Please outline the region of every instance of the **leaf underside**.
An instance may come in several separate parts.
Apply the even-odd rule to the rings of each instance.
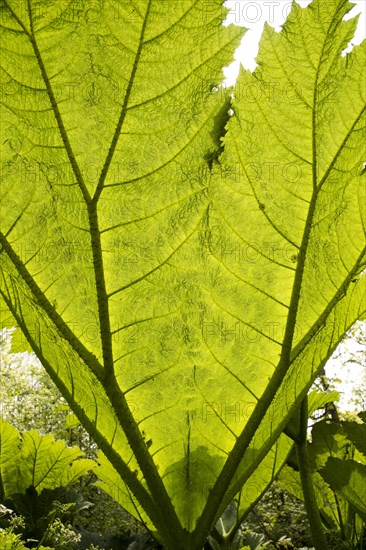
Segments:
[[[304,11],[295,3],[281,34],[265,26],[255,73],[241,72],[231,100],[218,85],[243,32],[220,24],[225,14],[220,1],[182,0],[170,11],[161,0],[140,0],[135,3],[107,0],[103,9],[89,9],[86,3],[1,0],[2,84],[1,278],[0,285],[4,307],[3,324],[16,323],[83,424],[91,432],[102,451],[100,477],[126,509],[157,527],[158,518],[152,517],[153,503],[170,501],[181,525],[192,532],[200,515],[212,522],[247,481],[240,510],[244,512],[285,460],[291,445],[285,435],[278,446],[273,445],[317,374],[350,326],[365,315],[365,225],[362,133],[365,125],[365,42],[346,56],[340,56],[355,31],[356,20],[342,21],[351,6],[347,0],[315,1]],[[206,502],[220,502],[215,514]],[[234,113],[226,124],[229,100]]]

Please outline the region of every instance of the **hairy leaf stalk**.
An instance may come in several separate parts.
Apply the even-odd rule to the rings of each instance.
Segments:
[[[315,550],[328,550],[327,544],[315,493],[312,474],[309,460],[307,436],[308,416],[308,402],[307,397],[301,402],[300,419],[300,426],[299,441],[295,443],[297,452],[301,482],[304,497],[304,501],[310,527],[313,543]]]

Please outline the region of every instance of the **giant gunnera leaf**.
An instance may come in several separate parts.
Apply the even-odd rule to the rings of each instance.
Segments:
[[[168,550],[201,550],[208,532],[239,490],[243,512],[251,505],[285,460],[292,443],[281,435],[315,377],[351,325],[365,316],[365,187],[363,137],[365,118],[365,42],[343,57],[342,53],[355,32],[356,20],[342,20],[353,5],[346,0],[315,0],[304,10],[295,3],[281,33],[265,26],[255,73],[242,71],[233,90],[222,89],[222,67],[230,62],[243,30],[221,25],[226,13],[220,0],[181,0],[172,4],[162,0],[107,0],[103,2],[34,0],[1,0],[2,85],[1,124],[1,295],[3,303],[3,324],[16,324],[75,413],[101,449],[98,478],[122,505],[146,522]]]

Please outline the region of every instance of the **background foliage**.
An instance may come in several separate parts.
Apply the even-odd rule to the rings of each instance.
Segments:
[[[79,444],[86,454],[92,457],[96,457],[96,446],[87,433],[80,425],[65,427],[70,411],[62,397],[33,354],[11,353],[11,331],[4,331],[2,335],[0,352],[1,404],[2,417],[6,419],[21,431],[36,429],[44,434],[49,433],[66,440],[69,445]],[[285,489],[280,480],[271,486],[261,500],[248,515],[242,525],[242,532],[257,533],[264,537],[264,541],[273,541],[267,548],[276,550],[311,548],[311,538],[303,502]],[[91,539],[105,549],[114,539],[118,549],[124,539],[126,548],[137,536],[144,537],[145,529],[123,510],[103,491],[94,485],[95,475],[92,474],[81,480],[74,488],[73,501],[89,502],[90,506],[74,514],[72,521],[77,533],[83,533],[81,549]],[[358,324],[348,333],[348,345],[342,344],[333,355],[339,361],[338,377],[342,378],[344,369],[350,361],[360,366],[364,365],[365,328],[364,324]],[[363,408],[363,385],[355,385],[352,393],[347,399],[350,410],[339,409],[336,403],[331,408],[328,404],[314,413],[312,422],[318,422],[325,419],[335,421],[338,417],[352,422]],[[326,532],[330,550],[349,550],[358,546],[342,539],[341,531],[333,528]],[[324,374],[315,381],[314,389],[330,392],[335,390],[334,380],[328,379]],[[153,548],[153,543],[142,537],[139,543],[143,549]],[[70,514],[64,514],[63,521],[67,524],[71,518]],[[355,349],[351,342],[357,341],[361,346]],[[2,526],[10,523],[3,518]],[[61,499],[61,493],[52,497]],[[15,545],[8,549],[15,550]],[[24,528],[19,531],[24,533]]]

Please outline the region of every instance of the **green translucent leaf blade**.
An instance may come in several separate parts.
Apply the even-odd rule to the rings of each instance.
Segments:
[[[365,42],[345,58],[340,55],[354,31],[355,21],[341,21],[350,6],[347,1],[338,3],[314,1],[305,11],[295,4],[282,33],[276,33],[268,25],[264,30],[258,60],[259,66],[253,74],[242,70],[235,90],[233,104],[234,116],[230,119],[224,140],[225,150],[220,159],[221,166],[211,185],[211,195],[216,198],[210,212],[212,257],[226,269],[225,286],[233,291],[214,297],[231,317],[257,333],[257,340],[248,338],[237,353],[243,367],[235,371],[258,397],[263,393],[256,385],[273,376],[273,381],[284,379],[245,455],[233,486],[240,487],[284,426],[284,419],[293,414],[295,402],[300,403],[315,377],[349,327],[359,318],[365,318],[365,276],[360,274],[365,265],[365,218],[359,200],[364,192],[362,130],[365,124],[366,88],[362,74],[366,51]],[[227,356],[226,349],[216,341],[218,357]],[[360,82],[354,95],[349,93],[351,82]],[[304,26],[312,31],[304,37]],[[254,408],[256,399],[248,399]]]
[[[65,487],[73,483],[79,478],[95,468],[96,464],[93,460],[82,458],[85,454],[76,447],[68,447],[64,441],[55,439],[50,435],[39,435],[36,430],[31,430],[20,435],[18,430],[0,418],[0,454],[1,480],[5,498],[17,493],[25,493],[28,488],[32,487],[39,493],[44,489],[54,489],[61,486]]]
[[[335,492],[339,494],[350,503],[363,520],[366,521],[366,466],[355,461],[351,460],[343,460],[334,457],[330,457],[325,466],[321,471],[322,476]]]
[[[315,424],[312,429],[312,441],[310,448],[318,469],[325,465],[330,456],[341,458],[345,458],[349,447],[349,440],[342,426],[338,424],[323,421]]]
[[[354,444],[357,450],[365,456],[366,456],[366,426],[365,421],[361,424],[354,422],[348,421],[341,423],[346,434],[348,439]]]
[[[99,469],[106,488],[153,525],[177,548],[203,546],[202,538],[244,483],[254,482],[242,507],[245,512],[278,469],[290,445],[284,435],[277,449],[276,442],[318,372],[350,326],[365,315],[365,214],[360,205],[365,197],[361,174],[363,164],[362,133],[365,122],[365,43],[343,58],[341,53],[354,33],[356,22],[342,20],[352,6],[347,0],[315,1],[304,11],[295,3],[281,34],[265,27],[255,74],[242,71],[232,97],[218,85],[243,31],[221,25],[225,14],[221,1],[183,0],[170,11],[158,0],[142,0],[132,3],[107,0],[102,10],[68,4],[61,10],[54,4],[2,0],[2,40],[4,55],[1,77],[6,92],[2,106],[2,200],[0,297],[74,412],[93,437],[108,461]]]

